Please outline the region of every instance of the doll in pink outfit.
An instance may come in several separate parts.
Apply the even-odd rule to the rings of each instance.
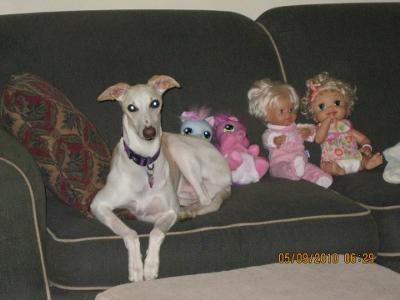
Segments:
[[[356,98],[355,91],[349,84],[340,80],[330,77],[327,72],[323,72],[306,81],[307,88],[306,95],[302,100],[303,111],[313,117],[316,122],[318,122],[315,141],[321,145],[321,168],[326,172],[333,175],[342,175],[356,172],[366,169],[372,169],[382,164],[383,158],[380,153],[373,154],[370,140],[362,133],[353,128],[351,121],[348,118],[351,112]]]
[[[270,173],[272,176],[295,180],[303,179],[311,182],[326,188],[332,184],[332,177],[313,164],[309,163],[304,151],[304,140],[312,141],[314,136],[315,130],[313,125],[299,125],[295,123],[297,115],[297,110],[299,106],[299,99],[297,94],[292,86],[278,82],[274,82],[268,79],[264,79],[255,82],[248,93],[249,103],[249,113],[267,123],[267,128],[262,136],[263,145],[269,150]]]

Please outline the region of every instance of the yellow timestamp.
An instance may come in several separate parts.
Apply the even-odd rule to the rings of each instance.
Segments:
[[[278,262],[282,264],[336,264],[340,263],[351,264],[362,263],[366,264],[369,263],[373,263],[376,259],[376,254],[369,252],[359,254],[351,252],[346,253],[342,254],[335,253],[321,252],[310,253],[306,252],[279,252],[278,255]]]

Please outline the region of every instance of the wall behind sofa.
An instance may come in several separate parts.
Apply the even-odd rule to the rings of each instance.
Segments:
[[[330,3],[361,2],[378,2],[381,0],[346,0],[340,1],[330,0],[251,0],[243,1],[221,0],[153,0],[152,1],[146,0],[55,0],[0,0],[0,14],[26,13],[35,12],[57,11],[111,9],[195,9],[218,10],[224,10],[237,12],[247,16],[252,19],[256,18],[266,10],[274,7],[301,4]],[[385,2],[399,2],[394,0],[385,0]]]

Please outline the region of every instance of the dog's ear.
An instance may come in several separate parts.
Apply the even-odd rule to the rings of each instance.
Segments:
[[[176,80],[169,76],[165,75],[154,75],[148,80],[148,84],[154,88],[161,96],[165,91],[174,87],[180,87],[180,85]]]
[[[99,95],[97,99],[98,101],[115,100],[121,100],[121,98],[126,92],[130,86],[126,83],[118,83],[114,85],[107,88],[104,92]]]

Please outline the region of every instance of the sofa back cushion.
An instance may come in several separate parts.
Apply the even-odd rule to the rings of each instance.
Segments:
[[[366,134],[372,141],[373,145],[378,150],[382,150],[397,143],[400,139],[399,129],[400,119],[400,90],[399,86],[400,78],[400,3],[386,3],[384,4],[352,4],[297,6],[277,8],[266,12],[256,20],[262,24],[268,29],[277,44],[287,75],[288,82],[294,85],[300,95],[304,95],[305,87],[305,80],[322,71],[328,71],[332,76],[349,82],[357,86],[358,101],[351,116],[355,128]]]
[[[119,106],[111,102],[97,103],[96,98],[107,87],[117,82],[144,83],[154,74],[164,74],[172,76],[182,85],[182,89],[174,89],[166,94],[163,112],[163,126],[166,131],[179,132],[179,114],[195,105],[208,104],[217,112],[225,111],[234,114],[243,119],[249,130],[251,140],[260,143],[263,125],[249,116],[247,112],[247,91],[254,80],[267,76],[277,79],[281,79],[279,68],[273,48],[268,37],[258,25],[246,17],[230,12],[196,11],[128,10],[126,11],[92,11],[49,13],[1,16],[0,21],[0,88],[6,82],[11,74],[26,72],[37,74],[49,80],[69,97],[77,109],[81,110],[94,124],[105,139],[109,147],[114,147],[121,135],[121,112]]]

